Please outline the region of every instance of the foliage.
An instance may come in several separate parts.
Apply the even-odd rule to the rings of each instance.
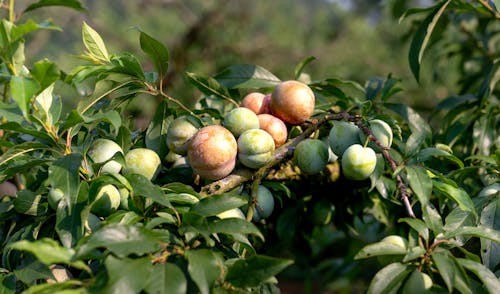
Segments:
[[[319,280],[321,288],[335,288],[338,275],[361,281],[370,293],[394,292],[405,287],[426,291],[424,272],[432,281],[432,291],[484,292],[496,293],[500,289],[499,168],[500,158],[498,64],[499,13],[491,2],[438,1],[433,7],[407,9],[401,21],[413,20],[414,28],[408,57],[411,70],[417,80],[422,76],[421,65],[429,49],[458,60],[460,92],[441,101],[429,121],[410,107],[396,101],[395,95],[403,91],[397,77],[371,78],[364,85],[335,76],[307,82],[316,94],[316,108],[312,118],[300,126],[289,126],[289,142],[275,151],[274,160],[257,170],[239,168],[226,178],[215,182],[207,182],[193,176],[188,166],[172,164],[165,138],[169,125],[175,118],[186,115],[201,125],[219,124],[225,115],[250,91],[270,92],[281,80],[269,70],[257,65],[236,64],[213,76],[188,72],[185,79],[201,93],[195,107],[188,107],[169,94],[164,82],[169,71],[170,53],[163,43],[140,29],[138,44],[149,60],[142,60],[132,53],[109,52],[105,40],[87,23],[82,23],[83,63],[66,73],[48,58],[28,64],[24,49],[26,36],[40,30],[59,29],[56,24],[15,18],[12,12],[0,25],[0,83],[3,88],[3,100],[0,104],[0,182],[12,181],[20,188],[16,195],[1,197],[0,208],[1,284],[5,293],[69,292],[164,293],[255,292],[278,293],[277,277],[289,277],[297,272],[308,280]],[[295,168],[292,158],[294,147],[307,138],[327,138],[333,123],[341,120],[352,121],[380,148],[375,171],[368,180],[355,181],[344,178],[337,161],[332,160],[319,175],[305,175]],[[101,137],[116,141],[125,153],[134,148],[149,148],[162,158],[162,169],[153,181],[137,174],[103,173],[100,168],[107,162],[93,163],[86,152]],[[270,189],[278,201],[272,216],[258,223],[236,218],[218,218],[218,214],[234,208],[246,208],[248,220],[252,219],[256,192],[260,184]],[[125,113],[126,105],[141,95],[150,95],[157,102],[156,112],[146,130],[136,129]],[[115,185],[125,196],[119,210],[96,221],[90,211],[102,186]],[[367,126],[369,119],[381,119],[389,123],[395,135],[391,148],[383,148]],[[64,111],[62,99],[55,90],[55,85],[62,83],[74,87],[80,95],[75,109]],[[40,1],[26,7],[26,11],[57,5],[79,10],[84,8],[78,1]],[[55,210],[47,203],[50,189],[59,189],[63,195]],[[312,58],[308,57],[294,68],[298,79]],[[67,277],[56,277],[54,266],[63,267]],[[118,152],[110,159],[125,165],[124,157]],[[154,71],[145,70],[144,62],[154,64]]]

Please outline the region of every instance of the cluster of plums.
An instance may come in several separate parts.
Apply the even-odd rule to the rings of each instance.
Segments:
[[[277,85],[272,93],[267,94],[256,92],[249,93],[241,100],[241,105],[226,113],[220,124],[214,125],[202,126],[198,120],[188,115],[178,117],[171,122],[166,132],[166,143],[172,155],[185,160],[195,175],[206,180],[218,180],[230,175],[238,164],[251,169],[259,169],[274,158],[276,148],[284,144],[288,138],[288,126],[302,124],[312,116],[315,106],[315,97],[313,91],[305,84],[298,81],[290,80]],[[348,179],[361,180],[368,178],[375,169],[377,159],[375,150],[380,147],[369,144],[365,146],[361,145],[367,139],[354,123],[342,121],[334,121],[327,140],[308,138],[298,143],[294,151],[294,162],[300,169],[302,173],[310,175],[320,173],[330,161],[340,158],[343,173]],[[91,162],[100,166],[99,173],[141,174],[152,181],[157,175],[161,166],[161,160],[157,153],[147,148],[135,148],[124,154],[120,146],[112,140],[100,138],[94,142],[87,154]],[[119,189],[113,185],[105,185],[98,192],[91,211],[98,216],[105,216],[127,204],[128,193],[127,189]],[[255,205],[254,220],[267,217],[275,206],[271,191],[260,185]],[[388,124],[381,120],[376,119],[369,121],[369,128],[383,146],[390,147],[392,140],[392,131]],[[62,192],[52,188],[48,196],[49,203],[54,209],[62,196]],[[118,152],[124,156],[125,167],[114,158]],[[241,211],[235,210],[226,214],[242,217]]]

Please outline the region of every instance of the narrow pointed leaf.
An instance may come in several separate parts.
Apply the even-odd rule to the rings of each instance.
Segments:
[[[492,272],[486,267],[480,263],[472,261],[467,259],[461,258],[456,258],[457,262],[462,266],[476,275],[483,283],[486,288],[491,293],[497,293],[500,289],[500,280],[496,277],[494,273]]]
[[[228,67],[213,77],[224,87],[231,88],[257,88],[272,87],[277,85],[280,81],[276,76],[264,68],[257,65],[247,64],[236,64]]]
[[[209,294],[216,280],[220,278],[223,270],[223,260],[222,256],[214,251],[207,249],[199,249],[195,250],[190,250],[185,252],[185,255],[188,261],[188,271],[198,288],[202,294]]]
[[[103,40],[99,34],[85,22],[83,22],[82,29],[82,34],[83,42],[86,48],[91,56],[101,61],[108,62],[110,61],[109,55]]]
[[[412,40],[410,47],[409,54],[409,59],[410,67],[414,76],[417,81],[419,81],[420,65],[422,60],[423,54],[425,50],[436,25],[443,14],[446,8],[451,1],[451,0],[446,1],[442,1],[436,5],[432,12],[428,14],[424,21],[420,25]]]
[[[415,193],[418,198],[421,205],[427,205],[431,195],[432,191],[432,181],[424,168],[419,166],[407,166],[406,168],[407,174],[407,178],[410,186]]]
[[[151,293],[186,293],[187,289],[187,281],[185,276],[181,269],[176,265],[172,263],[167,263],[163,264],[157,264],[153,266],[153,270],[149,278],[149,282],[145,288],[146,292]]]
[[[391,263],[376,273],[371,282],[367,291],[367,293],[373,294],[384,293],[396,293],[401,286],[404,279],[415,269],[407,264],[397,263]]]
[[[28,6],[24,11],[25,12],[26,12],[40,8],[44,7],[53,6],[62,6],[66,7],[80,11],[84,11],[85,10],[84,6],[79,2],[81,1],[73,0],[41,0]]]
[[[436,191],[438,191],[445,196],[455,201],[459,206],[463,210],[473,212],[471,213],[476,214],[475,208],[471,198],[469,196],[465,190],[451,186],[449,184],[434,180],[433,185]]]
[[[169,59],[169,53],[167,48],[160,42],[146,33],[141,31],[140,34],[140,47],[149,57],[152,60],[155,67],[161,80],[167,74]]]

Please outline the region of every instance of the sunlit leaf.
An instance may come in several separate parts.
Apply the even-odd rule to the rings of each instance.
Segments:
[[[497,276],[492,272],[486,267],[480,263],[472,261],[467,259],[461,258],[456,258],[457,262],[465,268],[475,274],[483,283],[486,288],[491,293],[497,293],[500,288],[500,281]]]
[[[82,34],[83,42],[90,55],[98,60],[105,62],[109,62],[110,58],[107,50],[103,40],[97,31],[96,31],[85,22],[83,22],[82,29]]]
[[[410,186],[415,193],[418,198],[421,205],[426,205],[431,197],[432,189],[432,181],[424,168],[419,166],[406,166],[407,178]]]
[[[433,179],[433,185],[436,191],[438,191],[442,194],[456,202],[462,210],[469,211],[476,215],[476,213],[473,202],[465,190],[451,186],[451,185]]]

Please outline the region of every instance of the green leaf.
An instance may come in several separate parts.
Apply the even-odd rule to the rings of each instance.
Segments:
[[[439,239],[448,239],[463,235],[472,236],[486,239],[494,241],[492,242],[500,243],[500,231],[485,227],[479,226],[476,227],[472,226],[462,226],[455,230],[446,233]]]
[[[118,56],[112,56],[111,59],[112,64],[115,65],[115,68],[111,69],[114,72],[122,73],[136,77],[142,80],[146,78],[142,67],[140,63],[137,58],[133,55],[129,53],[124,53]]]
[[[227,100],[236,105],[240,105],[232,99],[227,89],[221,85],[218,81],[211,77],[206,77],[193,73],[188,72],[186,75],[191,84],[195,86],[199,90],[203,93],[208,96],[214,95],[217,97]]]
[[[37,81],[42,89],[46,88],[61,78],[61,72],[57,65],[53,62],[47,59],[43,59],[35,63],[32,68],[31,73],[32,77]]]
[[[433,185],[436,191],[451,199],[457,203],[462,210],[471,212],[475,215],[477,214],[472,200],[464,189],[458,188],[452,186],[446,183],[441,182],[437,180],[433,180]]]
[[[46,126],[50,126],[53,127],[59,120],[61,114],[62,108],[62,102],[60,97],[52,95],[54,83],[43,90],[40,94],[35,97],[35,101],[36,111],[34,114],[42,120]]]
[[[158,264],[154,265],[147,285],[144,290],[149,293],[187,293],[187,281],[185,276],[182,270],[176,265],[172,263],[165,263],[163,264]]]
[[[222,273],[224,268],[223,257],[218,253],[208,249],[197,249],[195,250],[189,250],[185,252],[185,256],[188,262],[188,271],[192,279],[198,287],[201,294],[209,294],[211,289],[216,281],[222,278]]]
[[[55,25],[49,20],[39,23],[37,23],[32,20],[27,20],[27,21],[17,26],[12,27],[11,34],[11,41],[14,41],[21,38],[25,35],[31,32],[36,31],[40,29],[45,29],[61,31],[63,30],[59,27]]]
[[[478,149],[480,154],[488,156],[491,152],[494,147],[495,141],[496,135],[497,137],[496,130],[499,129],[495,127],[497,123],[497,118],[494,116],[489,117],[486,115],[481,115],[479,119],[474,122],[473,127],[472,137],[474,142]]]
[[[425,168],[418,166],[406,166],[407,178],[410,186],[418,198],[422,206],[427,205],[428,202],[431,196],[432,190],[433,184],[432,186],[432,181],[430,177],[426,172]]]
[[[93,233],[79,248],[77,252],[77,256],[82,256],[97,248],[106,248],[119,257],[124,257],[133,254],[141,256],[145,254],[152,253],[160,249],[159,240],[153,232],[139,225],[110,224]]]
[[[248,203],[248,198],[237,194],[231,193],[224,193],[224,194],[209,196],[211,197],[202,198],[197,204],[192,207],[190,211],[206,217],[209,216],[214,216],[222,212],[235,208],[242,206]]]
[[[431,253],[431,257],[448,289],[451,292],[454,288],[458,289],[461,293],[472,293],[468,285],[468,281],[466,276],[463,270],[449,251],[443,250],[437,250]]]
[[[166,74],[168,69],[169,57],[169,53],[167,48],[160,42],[144,32],[140,30],[140,46],[143,51],[151,58],[155,67],[158,72],[159,78],[160,80],[164,78]]]
[[[428,160],[432,159],[433,157],[442,158],[449,160],[451,162],[456,164],[462,169],[464,168],[464,164],[460,159],[448,152],[444,150],[436,148],[426,148],[419,151],[414,157],[414,161],[420,163],[425,162]]]
[[[74,261],[73,259],[75,251],[71,248],[67,248],[63,247],[56,241],[52,239],[47,238],[43,238],[32,242],[25,240],[18,241],[9,245],[9,249],[10,248],[17,250],[25,251],[29,252],[35,256],[38,260],[46,265],[57,264],[66,264],[79,269],[91,272],[90,268],[82,261]]]
[[[54,278],[54,277],[48,266],[36,260],[24,266],[20,269],[14,270],[15,276],[25,284],[30,284],[37,280],[41,279],[45,279]]]
[[[132,192],[134,196],[140,196],[150,198],[154,201],[166,207],[172,207],[172,206],[164,194],[160,187],[154,184],[147,178],[142,175],[136,174],[125,175],[133,189]]]
[[[13,294],[17,293],[16,290],[16,278],[14,274],[8,274],[6,275],[0,274],[0,283],[3,287],[0,287],[0,294]]]
[[[82,34],[83,42],[90,55],[94,58],[100,61],[105,62],[109,62],[110,58],[104,42],[99,34],[85,22],[83,22],[82,29]]]
[[[264,242],[264,237],[257,227],[252,223],[242,219],[234,218],[228,218],[212,222],[209,222],[209,230],[213,233],[220,233],[232,235],[242,234],[246,234],[246,235],[250,234],[254,235],[258,237]]]
[[[294,78],[295,80],[299,79],[299,78],[302,73],[305,66],[316,59],[314,56],[308,56],[299,62],[296,66],[294,70]]]
[[[480,222],[482,226],[495,230],[496,232],[500,231],[500,197],[495,197],[482,211],[480,217]],[[481,237],[481,257],[483,261],[484,265],[491,269],[493,269],[500,264],[500,243],[487,239]]]
[[[129,84],[134,83],[132,82],[136,81],[130,78],[120,82],[119,83],[115,83],[109,80],[102,80],[98,82],[95,87],[95,90],[93,94],[86,97],[81,101],[79,103],[77,107],[77,111],[79,111],[81,115],[86,112],[97,103],[101,100],[106,98],[110,94],[124,87]]]
[[[25,189],[17,192],[17,197],[13,200],[15,210],[21,214],[30,215],[36,216],[43,215],[47,212],[47,205],[43,204],[41,195],[35,193],[29,190]]]
[[[398,222],[403,222],[407,223],[411,227],[418,232],[418,234],[424,238],[424,240],[429,240],[429,230],[425,223],[422,220],[413,218],[403,218],[398,220]]]
[[[146,132],[145,142],[147,148],[153,150],[162,158],[166,156],[168,152],[168,148],[166,142],[166,136],[169,124],[174,120],[174,118],[171,110],[170,110],[166,101],[162,101],[158,106],[154,116],[150,123]]]
[[[423,207],[422,209],[423,215],[422,217],[424,221],[428,228],[432,230],[435,234],[441,233],[443,230],[443,224],[441,216],[434,206],[430,203],[429,204]]]
[[[229,88],[260,88],[271,87],[275,86],[280,83],[280,79],[267,70],[262,67],[256,65],[248,64],[236,64],[228,67],[224,69],[213,77],[223,86]]]
[[[25,294],[51,294],[55,293],[60,294],[84,294],[88,293],[83,287],[83,282],[79,280],[74,279],[63,282],[53,283],[50,284],[48,283],[37,284],[39,285],[33,285],[26,289],[21,293]],[[80,286],[80,288],[76,287]]]
[[[291,260],[259,255],[253,255],[244,259],[240,259],[235,262],[228,268],[225,281],[230,283],[236,287],[242,288],[249,287],[256,287],[279,273],[294,262]]]
[[[492,272],[486,267],[480,263],[476,262],[466,259],[460,258],[456,258],[457,262],[462,266],[473,273],[481,280],[483,284],[490,293],[497,293],[500,289],[500,280],[496,277],[494,273]]]
[[[121,259],[117,258],[112,255],[109,255],[104,262],[107,271],[108,279],[106,286],[102,291],[102,293],[130,294],[140,293],[141,291],[147,284],[153,269],[150,257],[147,257],[135,259],[131,259],[125,258]]]
[[[432,34],[438,22],[451,0],[446,1],[442,1],[436,5],[419,26],[417,32],[415,33],[410,46],[409,55],[409,59],[410,67],[415,78],[419,82],[420,65],[422,61],[423,54],[426,48]]]
[[[82,154],[72,153],[55,160],[49,168],[48,183],[52,188],[59,189],[63,192],[64,196],[63,197],[69,205],[69,214],[71,214],[73,206],[77,203],[78,192],[80,187],[79,169],[80,169],[83,158]]]
[[[24,116],[27,117],[30,111],[30,104],[33,98],[39,89],[39,84],[34,80],[30,78],[19,76],[13,76],[10,81],[11,94],[13,99],[17,104],[23,113]]]
[[[28,6],[24,11],[25,12],[26,12],[40,8],[44,7],[53,6],[61,6],[71,8],[80,11],[84,11],[85,9],[80,2],[81,1],[73,0],[41,0]]]
[[[388,265],[376,273],[371,282],[367,291],[367,293],[371,294],[384,293],[396,293],[401,286],[404,280],[414,269],[407,264],[398,263],[392,263]]]
[[[89,190],[87,182],[81,182],[77,191],[73,192],[77,194],[76,199],[73,199],[73,194],[64,194],[57,207],[55,229],[63,246],[70,248],[73,248],[84,235],[84,220],[86,220],[90,209],[88,205],[88,198]],[[74,201],[76,202],[69,202]]]

